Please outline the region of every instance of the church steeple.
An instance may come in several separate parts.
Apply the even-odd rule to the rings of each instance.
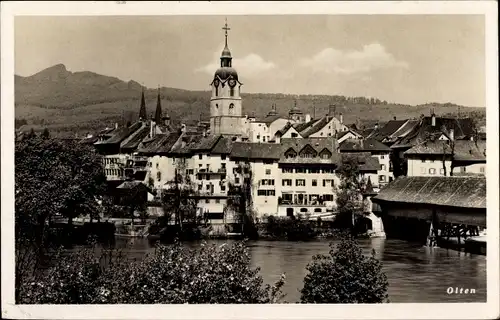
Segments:
[[[160,87],[158,86],[157,104],[156,109],[155,116],[155,120],[156,124],[157,124],[161,123],[162,117],[161,99],[160,92]]]
[[[139,120],[144,121],[146,121],[147,120],[146,109],[144,93],[144,87],[142,87],[141,102],[139,116]]]
[[[222,52],[221,57],[221,67],[231,67],[232,62],[232,58],[231,53],[228,47],[228,30],[230,30],[227,23],[227,17],[225,23],[225,24],[223,28],[222,28],[225,32],[225,46]]]

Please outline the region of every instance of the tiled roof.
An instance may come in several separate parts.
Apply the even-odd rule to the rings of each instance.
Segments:
[[[419,120],[409,120],[397,130],[386,138],[387,139],[392,140],[397,138],[401,138],[405,136],[411,132],[414,128],[415,126],[419,124]]]
[[[467,208],[477,208],[486,209],[486,179],[483,177],[400,177],[395,180],[383,188],[377,196],[373,198],[375,201],[380,200],[393,202],[427,204],[445,206],[449,206]]]
[[[455,139],[461,139],[473,135],[474,131],[474,126],[471,118],[460,118],[462,119],[435,117],[435,126],[432,126],[432,117],[423,117],[410,133],[409,133],[394,144],[391,148],[410,147],[421,143],[425,140],[427,135],[435,133],[436,134],[442,133],[443,131],[447,132],[451,129],[453,129]]]
[[[390,120],[383,126],[377,130],[375,130],[367,137],[370,138],[375,139],[379,141],[381,141],[396,131],[408,121],[406,120]]]
[[[473,141],[467,140],[456,140],[454,150],[454,160],[461,161],[476,161],[480,162],[482,161],[486,162],[486,141],[484,140]]]
[[[277,131],[275,135],[280,136],[281,136],[287,132],[290,127],[291,129],[292,125],[290,122],[287,122],[287,123],[284,127]]]
[[[153,140],[143,144],[142,148],[138,149],[140,153],[149,154],[165,154],[169,152],[172,147],[180,137],[180,132],[173,132],[168,134],[159,134],[154,137]]]
[[[301,135],[304,137],[302,138],[306,138],[315,133],[319,131],[327,125],[332,119],[332,118],[327,117],[323,117],[318,121],[316,122],[311,126],[305,129],[301,132]]]
[[[321,120],[319,119],[315,119],[317,120],[312,120],[308,122],[295,124],[293,126],[296,131],[300,133],[304,131],[315,123]]]
[[[365,140],[361,139],[350,139],[343,141],[340,145],[340,151],[343,152],[369,151],[372,152],[379,151],[390,152],[391,148],[388,147],[382,143],[374,139],[370,138]]]
[[[283,118],[279,115],[268,115],[264,117],[256,119],[255,123],[256,122],[260,122],[265,123],[268,125],[277,120],[281,118]]]
[[[184,132],[183,132],[171,148],[169,154],[176,155],[188,155],[192,153],[192,152],[191,148],[198,144],[203,135],[198,133]]]
[[[281,148],[280,163],[338,163],[340,159],[337,149],[338,144],[336,139],[332,137],[327,138],[287,138],[281,139],[280,144]],[[285,153],[291,148],[298,154],[302,149],[308,145],[316,151],[318,155],[325,149],[332,153],[332,157],[328,159],[322,159],[318,157],[314,158],[301,158],[298,156],[292,159],[285,159]]]
[[[113,144],[120,143],[128,137],[134,132],[138,130],[142,127],[142,123],[141,122],[137,122],[135,123],[129,127],[125,127],[119,128],[115,130],[112,132],[112,136],[108,139],[101,142],[99,141],[95,143],[97,144]]]
[[[354,153],[341,153],[342,158],[342,162],[347,161],[354,158],[358,163],[359,165],[359,171],[364,172],[366,172],[371,171],[371,172],[380,170],[380,165],[379,161],[377,157],[373,156],[368,152],[364,152],[356,153],[358,152]]]
[[[231,138],[227,137],[222,137],[222,138],[218,140],[218,141],[211,151],[212,154],[230,154],[232,149],[233,142]]]
[[[203,136],[199,139],[198,143],[192,146],[191,149],[194,152],[210,152],[222,137],[221,135],[208,135],[210,136],[203,137]]]
[[[254,143],[234,142],[232,148],[230,155],[231,158],[256,159],[269,159],[276,160],[280,158],[280,154],[281,148],[280,144],[266,143]]]
[[[452,150],[447,140],[437,140],[424,142],[414,146],[405,152],[404,153],[405,155],[409,155],[424,154],[429,155],[433,154],[436,155],[443,154],[447,154],[452,155]]]
[[[142,140],[146,138],[150,132],[150,127],[148,126],[144,126],[132,133],[127,139],[122,142],[121,148],[124,149],[134,149],[138,147]]]

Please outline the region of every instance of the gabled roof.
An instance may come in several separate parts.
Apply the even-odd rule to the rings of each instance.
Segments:
[[[280,144],[281,150],[280,159],[280,163],[340,163],[340,157],[337,151],[337,147],[338,145],[337,140],[333,137],[323,138],[287,138],[281,139]],[[310,146],[316,151],[318,155],[316,158],[301,158],[298,156],[292,159],[286,159],[285,154],[291,147],[297,154],[307,146]],[[332,154],[331,158],[327,159],[323,159],[319,157],[319,155],[325,148]]]
[[[103,141],[97,141],[96,144],[113,144],[120,143],[128,137],[134,132],[138,130],[143,126],[142,122],[137,122],[135,123],[129,127],[124,127],[116,129],[110,133],[113,135],[108,139]]]
[[[313,125],[305,129],[301,132],[301,135],[304,137],[302,138],[306,138],[315,133],[319,131],[325,127],[333,118],[327,117],[323,117],[318,121],[314,123],[313,124]]]
[[[380,170],[380,165],[379,161],[377,157],[373,156],[368,152],[363,152],[357,153],[341,153],[342,161],[343,162],[347,161],[350,159],[354,159],[358,162],[359,166],[359,171],[362,172],[371,172]]]
[[[203,137],[202,133],[188,132],[183,132],[177,140],[173,145],[168,153],[168,154],[175,155],[185,156],[191,154],[192,152],[191,148],[195,146]]]
[[[264,123],[267,125],[268,125],[277,120],[281,118],[284,118],[279,115],[268,115],[264,117],[256,119],[255,122],[259,122]]]
[[[381,141],[387,137],[395,132],[409,120],[390,120],[383,126],[378,129],[374,130],[368,137],[369,138],[375,139],[379,141]]]
[[[144,143],[142,147],[137,151],[144,154],[167,154],[179,138],[181,134],[178,132],[174,132],[170,133],[164,134],[159,134],[155,136],[152,140],[147,143]]]
[[[486,209],[486,179],[483,177],[418,177],[400,177],[393,181],[383,188],[377,196],[372,199],[375,201],[384,201],[414,204],[414,203],[467,208],[475,208]]]
[[[462,119],[435,117],[435,126],[432,126],[432,117],[424,117],[420,119],[419,124],[415,126],[413,130],[394,144],[392,148],[410,147],[414,145],[422,143],[426,139],[426,135],[435,133],[447,132],[451,129],[453,129],[455,139],[459,140],[473,135],[474,131],[474,125],[471,118],[460,118]]]
[[[211,151],[211,154],[230,154],[232,149],[233,142],[231,138],[225,137],[220,138],[218,141]]]
[[[459,161],[467,161],[482,162],[486,162],[486,141],[482,140],[475,141],[467,140],[456,140],[454,148],[454,160]]]
[[[282,128],[275,133],[276,136],[281,136],[287,132],[292,126],[293,125],[289,122],[287,122],[287,124]]]
[[[150,132],[150,127],[146,125],[143,125],[143,126],[134,132],[126,139],[121,143],[121,149],[136,149],[143,140],[147,137]]]
[[[308,122],[302,123],[298,123],[293,125],[294,129],[302,135],[303,130],[304,131],[315,123],[321,120],[322,119],[315,119],[317,120],[312,120]]]
[[[234,142],[231,151],[230,156],[231,158],[255,160],[257,159],[268,160],[276,160],[280,158],[280,154],[281,148],[280,144],[264,143],[254,143]]]
[[[447,140],[441,140],[435,139],[437,140],[424,142],[414,146],[408,150],[403,153],[406,155],[441,155],[445,154],[452,155],[452,150]]]
[[[376,140],[371,138],[369,139],[348,139],[344,141],[340,144],[340,152],[356,152],[360,151],[377,152],[391,152],[391,148]]]
[[[405,136],[409,134],[419,122],[419,120],[409,120],[404,124],[397,130],[386,138],[387,139],[391,140],[404,137]]]
[[[209,135],[211,136],[202,137],[197,143],[192,146],[191,145],[191,149],[194,153],[199,152],[209,152],[214,148],[217,143],[222,137],[221,135],[214,135],[216,136]]]
[[[356,136],[361,137],[363,136],[354,130],[350,129],[349,129],[345,131],[341,131],[337,133],[337,139],[340,139],[346,135],[350,133],[351,133]]]

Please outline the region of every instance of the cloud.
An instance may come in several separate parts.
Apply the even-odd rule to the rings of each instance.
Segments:
[[[299,64],[304,67],[312,67],[313,71],[346,75],[359,74],[365,74],[375,70],[394,68],[409,68],[408,64],[403,61],[399,61],[380,44],[375,43],[363,46],[362,50],[344,51],[331,48],[326,48],[311,58],[303,59]]]
[[[273,62],[265,61],[259,54],[251,53],[241,58],[233,58],[232,62],[232,66],[237,70],[239,74],[244,75],[244,77],[251,77],[259,75],[263,72],[269,71],[275,68],[276,66]],[[213,74],[220,66],[220,51],[214,54],[213,63],[206,65],[195,70],[198,72],[204,72],[209,74]]]

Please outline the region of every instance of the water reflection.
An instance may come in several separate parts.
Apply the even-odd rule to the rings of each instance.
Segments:
[[[486,256],[477,255],[438,248],[428,248],[421,245],[398,240],[374,238],[359,241],[365,254],[370,254],[373,248],[376,253],[376,257],[381,260],[389,282],[389,297],[391,302],[486,302]],[[303,287],[303,279],[307,272],[305,268],[315,254],[328,254],[330,249],[327,241],[296,242],[276,241],[255,241],[248,243],[252,264],[256,267],[260,267],[265,283],[271,284],[278,280],[282,273],[286,273],[286,282],[283,290],[286,294],[285,300],[289,302],[297,302],[300,298],[299,290]],[[139,239],[131,239],[123,240],[117,239],[117,247],[127,247],[126,252],[136,258],[141,258],[146,252],[154,250],[147,240]],[[448,287],[471,288],[476,289],[476,295],[449,295],[445,292]],[[226,242],[213,240],[208,242],[220,244]],[[189,247],[196,247],[200,243],[190,243]]]

